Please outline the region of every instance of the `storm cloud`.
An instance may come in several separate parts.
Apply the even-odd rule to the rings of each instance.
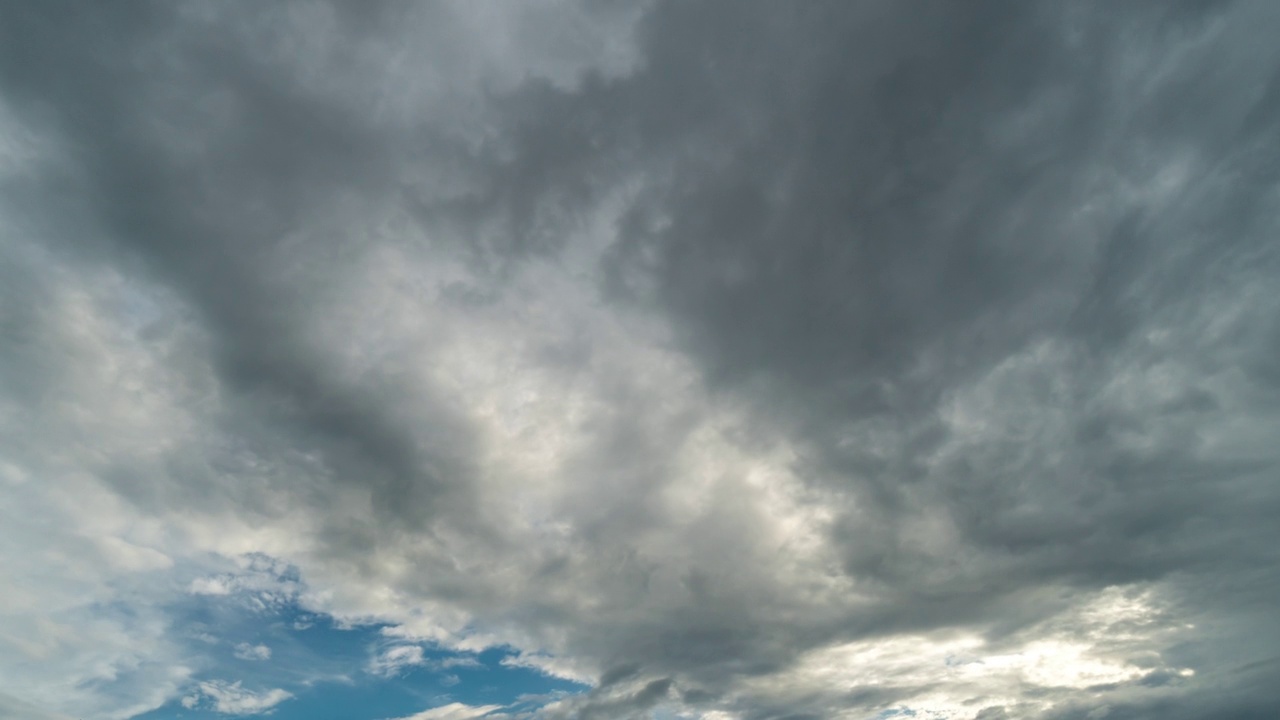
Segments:
[[[546,2],[5,4],[0,7],[0,573],[14,589],[0,598],[0,709],[25,717],[129,718],[185,698],[223,712],[283,711],[303,692],[219,677],[173,616],[184,597],[247,594],[352,625],[376,623],[391,640],[381,675],[428,663],[420,648],[512,650],[508,663],[591,686],[510,706],[440,702],[415,717],[640,718],[1002,718],[1275,717],[1280,584],[1280,243],[1280,6],[1266,2]],[[279,651],[244,641],[262,667]]]

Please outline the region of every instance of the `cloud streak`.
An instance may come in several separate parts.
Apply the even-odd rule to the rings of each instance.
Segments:
[[[260,692],[254,692],[244,689],[239,682],[212,681],[199,683],[198,688],[198,695],[189,696],[183,699],[182,705],[188,709],[199,707],[201,703],[201,696],[210,703],[211,707],[215,712],[230,715],[256,715],[270,712],[275,706],[293,697],[290,693],[281,689],[272,689]]]

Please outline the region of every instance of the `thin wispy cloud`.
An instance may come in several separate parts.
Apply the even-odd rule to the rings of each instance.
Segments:
[[[237,658],[245,660],[253,660],[262,661],[269,660],[271,656],[271,650],[268,646],[261,644],[255,645],[245,642],[236,644],[234,653]]]
[[[184,708],[191,709],[199,708],[203,704],[208,704],[214,712],[230,715],[257,715],[271,712],[278,704],[293,697],[290,693],[281,689],[271,689],[260,692],[253,692],[242,687],[240,682],[211,681],[198,683],[197,693],[183,698],[181,703]]]

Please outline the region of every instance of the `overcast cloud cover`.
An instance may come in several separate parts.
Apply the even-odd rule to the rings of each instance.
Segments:
[[[460,693],[483,651],[504,648],[503,664],[582,684],[508,703],[423,698],[413,720],[883,718],[973,719],[1280,718],[1280,42],[1280,3],[1270,1],[711,2],[13,2],[0,7],[0,718],[120,720],[156,710],[284,717],[312,692],[435,672]],[[298,671],[287,638],[319,621],[378,634],[366,661],[344,665],[313,651]],[[294,612],[272,639],[189,621],[188,608],[226,600],[247,613]],[[341,718],[384,719],[357,704]]]

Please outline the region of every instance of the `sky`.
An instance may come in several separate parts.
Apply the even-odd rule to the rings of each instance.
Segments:
[[[451,2],[9,1],[0,4],[0,718],[7,720],[882,720],[1273,720],[1280,712],[1280,47],[1280,4],[1269,0],[1002,1],[470,0]]]

